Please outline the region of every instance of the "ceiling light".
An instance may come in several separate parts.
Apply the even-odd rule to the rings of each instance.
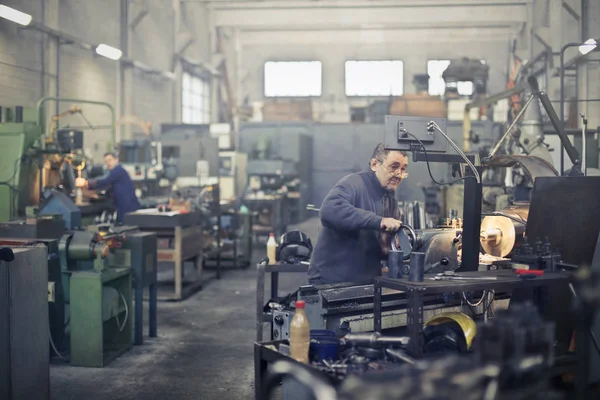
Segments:
[[[101,44],[97,46],[95,50],[97,54],[116,61],[119,60],[122,56],[122,51],[116,48],[109,46],[105,44]]]
[[[0,5],[0,17],[4,18],[13,22],[26,26],[30,24],[32,20],[32,16],[17,10],[4,5]]]
[[[589,39],[583,44],[579,46],[579,52],[583,55],[585,55],[594,50],[597,46],[597,42],[595,39],[591,38],[592,39]]]

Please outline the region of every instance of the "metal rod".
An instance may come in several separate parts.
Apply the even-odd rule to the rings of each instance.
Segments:
[[[572,47],[578,47],[585,43],[578,43],[573,42],[565,44],[561,49],[560,54],[560,68],[559,72],[560,80],[560,117],[561,127],[564,128],[565,122],[565,91],[564,82],[565,78],[564,67],[564,58],[566,50]],[[560,159],[561,164],[560,167],[560,172],[562,176],[564,173],[564,148],[561,148]]]
[[[499,149],[501,145],[506,139],[511,132],[513,128],[522,116],[535,97],[532,93],[527,100],[523,107],[519,113],[515,118],[505,133],[492,150],[490,154],[491,158]]]
[[[583,175],[586,176],[587,174],[587,142],[586,138],[587,122],[585,115],[581,114],[580,115],[582,119],[582,131],[581,129],[582,137],[582,160],[581,167]]]

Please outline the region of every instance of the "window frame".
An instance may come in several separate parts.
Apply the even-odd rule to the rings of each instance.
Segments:
[[[210,124],[212,115],[212,107],[211,84],[210,80],[206,77],[184,70],[181,79],[181,121],[185,124]],[[199,103],[194,103],[195,100]]]

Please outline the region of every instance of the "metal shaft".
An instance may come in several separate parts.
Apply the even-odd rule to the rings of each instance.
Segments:
[[[513,128],[518,122],[528,107],[535,97],[532,93],[529,97],[524,105],[509,127],[502,137],[495,146],[490,153],[490,157],[494,156],[494,154],[498,151],[502,144],[510,134]]]

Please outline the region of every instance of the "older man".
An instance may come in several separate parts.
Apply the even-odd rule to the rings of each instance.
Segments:
[[[398,151],[387,151],[382,143],[375,148],[369,164],[369,168],[361,172],[349,175],[341,179],[330,191],[322,204],[320,214],[322,225],[313,254],[308,274],[310,284],[330,284],[346,282],[364,282],[371,281],[377,276],[381,275],[381,261],[386,257],[391,235],[400,229],[401,225],[394,193],[402,181],[407,176],[408,158],[406,153]]]
[[[76,187],[85,187],[91,189],[103,190],[111,186],[113,199],[117,213],[117,223],[122,224],[125,213],[136,211],[140,208],[140,204],[136,195],[134,185],[128,173],[119,163],[118,157],[113,153],[106,153],[104,156],[104,161],[109,173],[107,177],[101,179],[88,181],[82,178],[76,178]]]

